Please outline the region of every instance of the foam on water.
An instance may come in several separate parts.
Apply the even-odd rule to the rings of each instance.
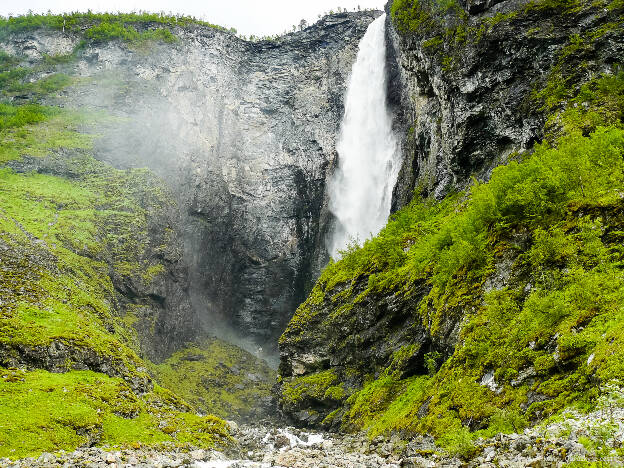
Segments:
[[[308,447],[321,444],[325,440],[322,434],[314,433],[302,433],[303,439],[293,433],[287,428],[281,428],[277,430],[278,434],[288,438],[290,445],[280,448],[279,451],[284,451],[296,447]],[[267,468],[272,466],[268,464],[249,460],[226,460],[220,459],[203,462],[196,462],[193,468],[242,468],[246,467],[253,468]],[[271,451],[275,450],[274,444],[270,443],[271,437],[271,433],[267,433],[261,441],[266,444],[265,451]]]
[[[360,43],[356,61],[353,66],[345,100],[345,112],[342,122],[337,148],[339,157],[338,166],[329,182],[329,208],[337,220],[333,234],[329,239],[327,249],[334,258],[353,240],[360,242],[376,234],[386,223],[390,212],[392,192],[397,179],[400,164],[397,140],[392,130],[392,120],[386,103],[386,69],[385,14],[371,23]]]

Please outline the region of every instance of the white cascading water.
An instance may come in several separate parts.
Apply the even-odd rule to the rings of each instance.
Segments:
[[[392,192],[399,170],[399,152],[396,138],[392,130],[392,120],[386,104],[386,71],[385,14],[371,23],[360,43],[356,61],[353,66],[346,94],[345,108],[337,148],[339,157],[337,169],[329,182],[329,208],[336,218],[336,225],[327,247],[331,256],[336,259],[341,251],[353,241],[361,242],[378,233],[386,223],[390,212]]]

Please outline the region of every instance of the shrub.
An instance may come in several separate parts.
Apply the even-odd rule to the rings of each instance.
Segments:
[[[33,104],[19,106],[15,106],[0,103],[0,130],[11,128],[18,128],[30,124],[41,122],[56,114],[58,112],[55,108]]]

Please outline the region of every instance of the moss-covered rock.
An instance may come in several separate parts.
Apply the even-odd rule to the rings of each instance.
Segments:
[[[0,456],[14,458],[37,455],[42,452],[70,451],[79,446],[106,445],[122,447],[126,446],[170,444],[177,445],[189,444],[199,447],[211,448],[230,444],[230,438],[227,426],[222,420],[212,416],[196,416],[189,405],[169,391],[156,385],[151,392],[137,394],[121,379],[90,371],[72,371],[64,373],[52,373],[42,370],[26,371],[15,368],[0,368]]]
[[[175,202],[165,183],[146,169],[118,170],[93,158],[93,124],[106,122],[111,118],[98,113],[79,112],[57,107],[16,103],[0,105],[0,345],[0,455],[15,458],[47,451],[70,450],[84,445],[183,444],[209,448],[229,441],[225,423],[214,416],[197,416],[198,409],[156,384],[148,372],[148,357],[158,360],[196,335],[196,325],[185,290],[188,278],[182,265]],[[14,80],[42,70],[11,74],[17,61],[4,57],[3,64],[9,69],[2,90],[6,97],[18,92],[33,100],[44,97],[50,101],[61,86],[23,86]]]
[[[281,407],[293,418],[304,423],[353,430],[366,429],[373,435],[392,432],[433,434],[446,448],[470,448],[472,439],[502,431],[515,431],[573,405],[587,410],[599,395],[599,384],[622,378],[621,353],[617,351],[624,280],[621,273],[622,251],[618,236],[623,224],[624,134],[621,108],[623,73],[616,63],[624,59],[609,43],[622,25],[622,10],[596,12],[597,4],[501,3],[497,10],[508,15],[496,22],[491,14],[472,17],[457,3],[443,11],[427,2],[395,1],[392,12],[405,48],[428,61],[417,65],[419,82],[408,82],[408,89],[420,88],[435,77],[442,88],[465,81],[466,74],[479,73],[480,62],[490,55],[493,37],[506,36],[511,50],[524,40],[524,28],[531,17],[535,28],[550,24],[559,13],[565,17],[554,29],[552,61],[542,64],[548,72],[523,90],[526,107],[517,107],[507,124],[520,131],[514,119],[524,119],[529,108],[543,115],[539,132],[547,141],[508,155],[498,144],[486,147],[508,163],[490,171],[487,182],[474,181],[470,188],[439,201],[415,192],[413,201],[395,214],[378,236],[344,252],[340,261],[329,263],[306,302],[300,306],[280,341]],[[347,398],[337,401],[311,387],[313,398],[306,398],[306,381],[327,373],[344,382]],[[472,69],[445,67],[444,53],[471,60]],[[570,36],[581,16],[593,19],[578,37]],[[438,93],[439,87],[432,91],[443,107],[458,99]],[[592,57],[587,74],[578,74],[574,65]],[[504,66],[514,71],[520,56],[509,53]],[[464,143],[464,126],[445,128]],[[422,179],[425,195],[438,188]],[[482,31],[469,29],[484,21],[489,25]],[[499,83],[499,91],[513,84],[513,80]],[[544,37],[533,52],[539,56]],[[459,41],[462,25],[470,26]],[[488,105],[482,96],[473,102]],[[416,150],[425,151],[423,138]],[[484,63],[486,75],[492,63]],[[316,411],[323,416],[309,418]]]
[[[544,121],[551,119],[550,105],[565,106],[581,85],[622,62],[622,10],[609,1],[508,0],[502,1],[458,0],[445,1],[415,0],[395,0],[387,5],[394,27],[390,32],[389,46],[396,51],[399,62],[393,75],[392,95],[398,121],[402,127],[404,161],[395,191],[395,207],[401,207],[408,203],[415,189],[439,199],[452,191],[464,189],[472,183],[472,177],[487,181],[493,168],[512,159],[515,153],[527,152],[554,129]],[[582,108],[572,105],[565,107],[572,113]]]
[[[241,421],[256,421],[275,418],[276,404],[271,390],[275,384],[276,372],[260,359],[236,346],[215,338],[209,338],[175,353],[162,363],[151,367],[158,381],[167,388],[175,389],[176,393],[202,411],[226,418]]]

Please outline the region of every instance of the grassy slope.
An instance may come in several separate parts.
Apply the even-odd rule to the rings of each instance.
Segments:
[[[48,57],[36,64],[0,52],[0,279],[0,457],[15,458],[91,444],[129,445],[162,443],[208,447],[229,441],[225,424],[215,416],[196,416],[197,408],[156,384],[146,369],[154,367],[137,355],[139,343],[133,324],[151,317],[138,316],[140,303],[120,309],[112,281],[113,277],[149,288],[166,269],[158,259],[158,249],[167,249],[169,227],[163,226],[160,246],[147,233],[149,220],[171,207],[173,202],[165,184],[147,170],[119,171],[94,159],[91,153],[94,137],[89,129],[111,121],[107,116],[46,105],[60,100],[67,87],[82,85],[80,81],[66,74],[80,53],[79,49],[66,56]],[[2,34],[37,27],[53,27],[58,18],[32,16],[1,23]],[[74,15],[76,28],[85,22],[157,21],[150,17],[133,18],[110,16]],[[5,165],[29,161],[44,168],[42,172],[16,172]],[[163,381],[175,388],[181,378],[175,367],[164,364]],[[261,382],[255,390],[267,393],[270,382]],[[187,383],[185,396],[192,394],[191,385]],[[215,402],[210,409],[221,410]],[[246,404],[238,400],[238,410]]]
[[[3,260],[0,269],[0,289],[3,293],[0,308],[0,338],[5,364],[22,366],[29,363],[29,355],[44,355],[51,346],[65,350],[65,362],[50,364],[55,371],[66,371],[60,375],[34,369],[38,363],[28,365],[31,370],[1,369],[0,410],[3,414],[0,426],[0,456],[18,457],[91,443],[108,444],[173,442],[210,446],[226,432],[224,424],[214,417],[195,417],[195,410],[178,397],[153,385],[146,371],[146,364],[136,355],[137,344],[131,310],[122,317],[116,308],[110,270],[148,282],[165,270],[162,265],[141,263],[140,251],[146,246],[145,227],[147,213],[130,194],[136,186],[150,187],[156,192],[136,194],[155,197],[157,203],[169,203],[147,171],[116,171],[97,162],[85,154],[78,154],[66,163],[74,170],[74,179],[42,174],[17,174],[9,169],[0,169],[0,244]],[[84,356],[102,372],[78,371],[85,367]]]
[[[394,431],[433,433],[445,447],[469,452],[471,438],[503,431],[519,430],[532,421],[552,415],[570,404],[589,408],[599,392],[600,383],[624,378],[622,324],[624,292],[622,229],[624,222],[624,72],[618,65],[582,84],[577,75],[577,63],[571,59],[578,50],[591,50],[592,41],[608,33],[622,32],[622,4],[615,2],[604,5],[612,10],[613,22],[605,28],[572,38],[542,87],[535,90],[533,102],[548,114],[547,143],[536,145],[533,152],[495,170],[489,183],[477,183],[466,193],[452,195],[439,204],[416,197],[411,204],[394,215],[384,230],[362,247],[351,247],[339,262],[328,265],[306,302],[298,309],[283,339],[292,339],[305,331],[314,315],[326,312],[319,308],[330,295],[336,306],[323,321],[325,331],[346,321],[353,305],[369,297],[396,295],[406,300],[424,289],[429,291],[414,310],[434,338],[449,310],[463,309],[465,316],[455,352],[439,367],[439,356],[426,356],[428,374],[402,379],[398,369],[416,344],[400,349],[386,369],[369,376],[363,388],[344,401],[343,427],[369,430],[372,435]],[[438,60],[451,71],[454,51],[468,41],[479,41],[480,34],[500,21],[509,21],[517,14],[495,17],[477,28],[466,28],[462,10],[452,1],[443,6],[449,28],[425,40],[424,47],[437,48]],[[392,15],[402,33],[436,31],[436,14],[426,2],[396,0]],[[282,401],[286,407],[305,393],[323,401],[333,382],[323,373],[284,379]],[[486,285],[503,259],[513,258],[508,286],[500,289]],[[581,2],[534,2],[526,9],[563,8],[562,15],[582,7]],[[479,382],[491,371],[500,390],[495,392]],[[356,296],[351,292],[354,284],[368,280],[368,289]]]
[[[175,27],[186,27],[195,25],[218,29],[235,33],[233,29],[228,29],[191,17],[166,15],[162,13],[95,13],[89,12],[85,13],[76,12],[57,15],[53,14],[35,14],[6,18],[0,17],[0,41],[12,34],[37,29],[50,29],[81,34],[86,40],[97,41],[104,41],[119,39],[130,43],[139,44],[151,41],[176,42],[177,38],[172,31]]]
[[[271,388],[275,381],[276,372],[267,366],[265,362],[238,348],[216,339],[210,339],[176,353],[164,362],[155,366],[154,371],[160,383],[169,388],[175,388],[176,393],[203,411],[222,417],[241,419],[267,416],[262,410],[262,401],[271,398]]]
[[[212,447],[226,442],[229,436],[226,424],[214,416],[197,416],[187,404],[172,393],[158,386],[148,393],[138,395],[121,379],[90,371],[72,371],[60,374],[39,370],[0,369],[0,457],[16,458],[35,455],[44,451],[72,450],[77,447],[87,445],[138,446],[142,444],[155,445],[178,445],[191,444],[195,446]]]

